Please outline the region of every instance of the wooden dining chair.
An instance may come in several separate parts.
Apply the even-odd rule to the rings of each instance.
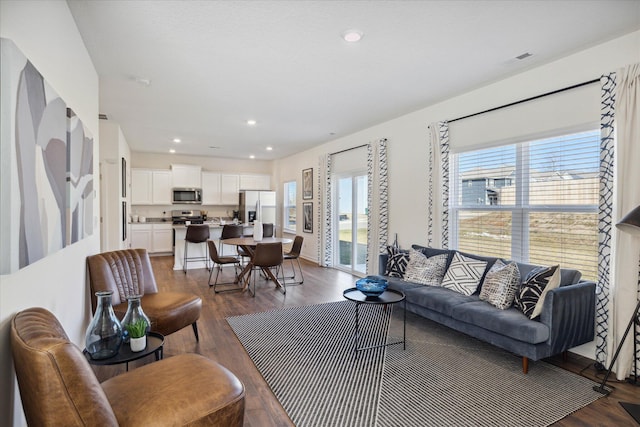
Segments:
[[[283,255],[282,244],[281,242],[277,242],[273,243],[258,243],[254,252],[254,255],[251,262],[255,268],[252,270],[253,280],[253,289],[252,296],[255,297],[256,284],[255,283],[257,274],[255,272],[256,269],[265,269],[276,268],[276,272],[281,271],[284,273],[281,267],[284,259]],[[280,282],[283,291],[286,295],[286,284],[284,274],[282,274],[282,281]],[[249,290],[251,292],[250,287]]]

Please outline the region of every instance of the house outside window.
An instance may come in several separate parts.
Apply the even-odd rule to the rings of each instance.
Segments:
[[[600,134],[597,130],[585,132],[454,154],[452,160],[450,205],[451,221],[451,246],[465,252],[476,253],[535,264],[548,265],[560,264],[562,268],[574,268],[580,270],[584,279],[597,280],[598,244],[599,152]]]
[[[285,231],[296,233],[296,222],[297,210],[296,206],[297,194],[297,190],[296,181],[284,182],[283,216],[283,227]]]

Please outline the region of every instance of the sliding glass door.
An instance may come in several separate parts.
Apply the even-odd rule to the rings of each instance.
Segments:
[[[356,274],[366,274],[367,233],[367,175],[363,171],[358,173],[344,174],[335,177],[336,187],[333,216],[335,220],[333,241],[336,242],[334,267]]]

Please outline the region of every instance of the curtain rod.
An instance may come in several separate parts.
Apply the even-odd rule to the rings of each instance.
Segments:
[[[537,99],[569,90],[595,83],[600,81],[600,78],[598,78],[563,88],[521,100],[489,109],[479,112],[460,117],[454,119],[448,120],[448,124],[449,123],[461,120],[505,108]]]
[[[349,151],[354,150],[360,148],[366,147],[369,145],[367,144],[363,144],[361,145],[345,149],[337,152],[331,153],[328,154],[330,155],[334,155]]]

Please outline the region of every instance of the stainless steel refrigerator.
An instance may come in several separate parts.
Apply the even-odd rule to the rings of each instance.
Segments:
[[[242,223],[251,223],[256,219],[264,223],[276,223],[276,191],[250,191],[241,191],[239,197],[239,218]]]

